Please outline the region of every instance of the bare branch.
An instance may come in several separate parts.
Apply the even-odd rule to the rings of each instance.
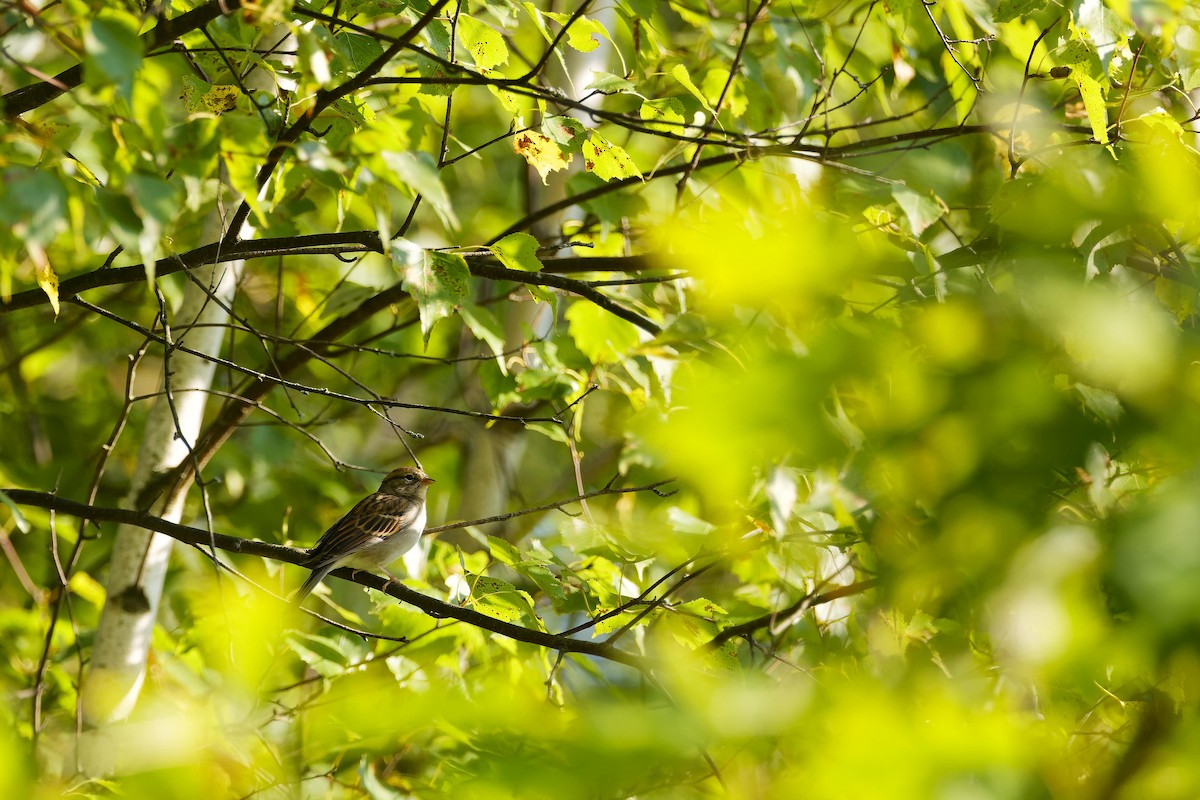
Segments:
[[[381,592],[414,606],[434,618],[452,618],[512,639],[558,651],[589,655],[624,664],[644,671],[651,669],[649,659],[600,642],[575,639],[513,624],[464,607],[440,601],[389,579],[360,570],[342,568],[330,573],[337,577]],[[82,504],[50,493],[13,489],[5,492],[18,504],[49,509],[86,519],[123,523],[162,533],[186,544],[203,547],[213,545],[223,551],[266,558],[291,564],[300,565],[309,554],[306,549],[225,535],[170,522],[149,514],[130,510]]]

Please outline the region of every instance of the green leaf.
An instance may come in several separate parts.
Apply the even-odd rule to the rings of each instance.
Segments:
[[[715,68],[709,70],[705,75],[701,85],[702,91],[715,102],[724,93],[725,98],[722,109],[727,111],[733,118],[740,118],[748,108],[749,102],[742,85],[742,80],[740,76],[734,76],[730,82],[730,71],[723,68]],[[729,84],[728,90],[724,87]]]
[[[518,589],[506,581],[488,576],[467,573],[465,577],[471,592],[470,596],[477,610],[488,615],[505,621],[514,622],[524,617],[541,627],[541,623],[534,611],[532,598],[525,592]]]
[[[466,262],[461,256],[433,251],[423,251],[419,257],[414,257],[411,243],[399,240],[389,246],[389,253],[394,263],[403,275],[402,287],[412,295],[418,306],[424,343],[428,344],[430,334],[435,323],[451,315],[468,296],[470,274]]]
[[[647,122],[647,127],[654,130],[679,134],[683,133],[684,111],[682,103],[676,98],[665,98],[667,99],[648,100],[643,103],[640,109],[640,117]]]
[[[1123,411],[1120,399],[1116,394],[1108,390],[1077,382],[1072,385],[1081,398],[1086,409],[1110,426],[1115,426],[1119,421]]]
[[[999,0],[992,12],[992,20],[997,23],[1006,23],[1020,16],[1031,15],[1041,10],[1046,4],[1045,0]]]
[[[468,327],[477,339],[484,342],[496,357],[496,362],[503,373],[507,371],[504,355],[505,349],[505,341],[503,327],[497,318],[485,307],[469,303],[465,303],[460,307],[459,312]]]
[[[540,272],[544,266],[537,256],[538,242],[534,237],[527,233],[517,232],[509,235],[499,240],[490,248],[496,255],[503,265],[510,269],[531,272]]]
[[[266,213],[272,208],[271,198],[261,198],[257,178],[261,162],[258,156],[259,148],[265,146],[265,136],[261,123],[257,118],[238,114],[226,114],[219,119],[221,132],[220,151],[226,167],[230,184],[240,193],[251,208],[261,226],[268,226],[270,221]]]
[[[574,49],[583,52],[592,52],[600,45],[600,38],[612,41],[605,27],[599,22],[585,16],[579,16],[573,22],[567,32],[567,44]],[[570,20],[571,15],[563,13],[546,11],[541,13],[561,25],[566,25]]]
[[[109,233],[126,248],[136,250],[138,246],[138,238],[142,229],[142,223],[128,197],[121,193],[104,187],[96,189],[95,197],[98,209],[107,225]]]
[[[515,566],[521,563],[522,559],[520,551],[511,543],[505,540],[495,536],[487,535],[488,549],[493,559],[508,566]]]
[[[674,610],[687,613],[704,618],[719,617],[725,617],[729,615],[721,606],[708,599],[701,597],[676,606]]]
[[[165,228],[177,218],[180,212],[183,199],[181,189],[158,176],[138,171],[130,174],[127,178],[129,193],[137,209]]]
[[[288,644],[301,660],[322,677],[328,678],[343,674],[352,658],[343,650],[344,643],[327,637],[294,631],[287,636]]]
[[[470,53],[475,63],[481,70],[489,71],[509,61],[509,53],[503,37],[499,32],[487,24],[467,15],[460,15],[457,25],[458,38]]]
[[[1070,40],[1057,51],[1057,60],[1063,65],[1091,65],[1097,58],[1095,48],[1088,42],[1079,38]]]
[[[619,360],[640,343],[640,335],[636,326],[589,302],[577,301],[568,308],[565,314],[572,335],[580,351],[594,364],[614,362]]]
[[[241,95],[240,89],[235,85],[212,85],[190,74],[183,76],[183,89],[180,97],[189,113],[222,114],[236,107],[237,100]]]
[[[444,80],[452,75],[452,71],[442,63],[419,55],[417,59],[418,72],[422,78],[428,79],[428,82],[422,84],[419,90],[421,94],[432,96],[451,96],[458,87],[458,84],[446,84]]]
[[[374,37],[342,31],[336,34],[334,40],[339,52],[338,59],[334,63],[334,69],[348,69],[356,73],[366,67],[383,54],[382,44]]]
[[[569,445],[570,443],[567,433],[563,430],[562,426],[554,423],[533,422],[525,424],[525,429],[529,431],[539,433],[548,438],[563,445]],[[557,398],[562,396],[562,392],[544,392],[548,397]],[[538,393],[530,393],[533,397],[522,393],[522,399],[528,402]],[[553,388],[560,388],[555,384]]]
[[[541,132],[558,144],[570,147],[580,144],[586,136],[588,131],[584,125],[574,118],[561,115],[545,117],[541,127]]]
[[[556,609],[561,610],[568,601],[570,596],[562,580],[545,565],[527,562],[516,566],[518,572],[533,581],[541,592],[550,598]]]
[[[449,59],[451,39],[450,30],[447,24],[440,20],[434,20],[426,27],[425,32],[430,41],[430,48],[434,54],[442,59]],[[452,73],[439,62],[427,58],[419,55],[417,61],[419,74],[424,78],[444,79]],[[420,89],[421,94],[437,96],[451,96],[458,86],[434,83],[422,85]],[[428,10],[428,3],[418,3],[414,7],[422,11]]]
[[[942,216],[943,212],[941,205],[927,195],[919,194],[903,184],[895,184],[892,188],[893,196],[904,212],[913,233],[919,236]]]
[[[139,24],[135,16],[112,8],[102,10],[86,29],[84,36],[85,59],[84,66],[89,85],[99,86],[106,82],[113,84],[127,101],[132,98],[133,79],[142,62],[142,45],[138,36]]]
[[[593,82],[586,87],[589,89],[593,89],[603,94],[610,94],[630,92],[635,90],[635,84],[625,79],[609,73],[603,72],[596,72]]]
[[[681,63],[672,68],[670,74],[690,93],[695,97],[710,114],[715,113],[705,96],[693,82],[686,66]]]
[[[59,177],[54,172],[34,170],[28,167],[14,166],[4,171],[2,176],[5,192],[0,204],[0,220],[13,228],[19,239],[44,246],[49,244],[67,225],[68,194]]]
[[[431,155],[424,152],[394,151],[384,151],[381,155],[384,162],[394,173],[398,179],[411,188],[433,206],[434,210],[447,228],[458,229],[459,223],[449,196]]]

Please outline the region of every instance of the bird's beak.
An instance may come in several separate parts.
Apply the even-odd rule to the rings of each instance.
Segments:
[[[431,484],[437,482],[432,478],[427,476],[422,478],[420,482],[422,485],[426,485]]]

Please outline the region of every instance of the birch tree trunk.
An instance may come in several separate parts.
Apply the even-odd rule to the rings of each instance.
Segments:
[[[162,594],[173,538],[123,524],[116,534],[107,582],[107,597],[96,636],[89,669],[81,689],[85,725],[89,728],[80,741],[80,767],[89,775],[109,774],[122,760],[120,736],[110,734],[112,725],[130,717],[144,682],[148,649]],[[134,506],[142,490],[158,474],[170,470],[189,457],[189,448],[199,433],[215,367],[214,362],[174,350],[164,360],[164,394],[159,396],[150,410],[136,470],[125,505]],[[229,316],[216,299],[231,306],[243,262],[238,261],[197,269],[186,287],[181,308],[170,321],[171,341],[206,354],[217,355]],[[170,493],[152,513],[171,521],[180,522],[187,495],[187,486]]]
[[[118,530],[109,567],[106,602],[96,634],[90,665],[81,687],[83,716],[86,729],[78,744],[78,766],[84,774],[96,776],[115,773],[145,738],[138,735],[125,735],[120,725],[134,710],[146,676],[147,658],[173,544],[172,538],[123,524]],[[199,434],[216,363],[170,348],[183,342],[195,352],[217,356],[223,337],[244,261],[234,261],[193,270],[180,309],[170,321],[169,358],[164,358],[163,393],[150,411],[135,473],[126,504],[135,507],[140,494],[156,475],[172,470],[190,456],[190,449]],[[150,512],[173,522],[181,522],[190,484],[183,484],[168,492]],[[275,75],[264,69],[252,69],[242,80],[248,90],[278,94]],[[263,40],[271,53],[289,50],[295,39],[286,25],[279,24]],[[214,208],[204,238],[215,242],[225,234],[225,222],[218,208]],[[243,224],[240,238],[252,238],[255,232],[250,224]],[[282,54],[275,59],[288,64],[294,56]]]

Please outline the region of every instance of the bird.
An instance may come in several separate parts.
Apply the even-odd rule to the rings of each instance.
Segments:
[[[332,570],[344,566],[362,569],[376,569],[385,566],[413,547],[422,534],[426,523],[426,495],[429,485],[435,482],[418,467],[402,467],[387,473],[377,491],[361,500],[323,534],[300,565],[312,570],[311,574],[293,598],[296,603],[302,602]]]

